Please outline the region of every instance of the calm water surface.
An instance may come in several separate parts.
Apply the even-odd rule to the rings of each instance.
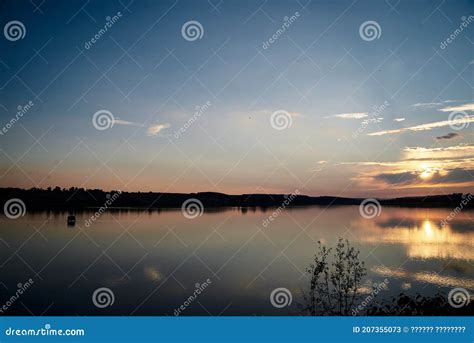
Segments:
[[[181,314],[188,315],[297,315],[302,292],[310,286],[305,270],[312,261],[318,239],[330,247],[341,237],[346,238],[359,249],[368,269],[366,286],[389,279],[389,288],[380,295],[386,298],[403,292],[431,295],[439,291],[447,293],[453,286],[474,290],[474,212],[465,211],[459,214],[444,228],[439,223],[448,216],[450,210],[384,208],[380,216],[370,220],[360,217],[357,205],[326,209],[319,207],[285,209],[267,228],[261,225],[272,211],[233,208],[206,213],[192,220],[184,218],[180,210],[154,211],[108,211],[88,228],[83,224],[93,213],[78,213],[75,227],[67,227],[67,213],[44,213],[28,214],[18,220],[0,219],[0,301],[2,305],[17,291],[17,285],[33,278],[34,284],[3,314],[89,315],[171,315],[193,294],[195,287],[208,279],[212,282]],[[280,309],[274,308],[269,301],[269,294],[277,287],[286,287],[294,294],[291,306]],[[93,292],[100,287],[108,287],[114,292],[115,300],[112,306],[102,309],[95,307],[91,300]]]

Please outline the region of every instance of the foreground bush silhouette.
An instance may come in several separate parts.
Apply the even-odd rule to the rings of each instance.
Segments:
[[[363,279],[367,274],[364,262],[359,259],[360,252],[351,246],[348,240],[339,239],[334,249],[325,247],[320,241],[313,261],[307,269],[310,276],[310,283],[309,292],[303,292],[304,304],[299,305],[304,315],[320,316],[333,315],[345,316],[352,315],[391,316],[461,316],[474,314],[474,301],[466,301],[464,306],[456,308],[449,304],[447,294],[438,293],[431,297],[418,294],[412,295],[401,293],[397,296],[384,300],[377,298],[377,292],[372,292],[372,298],[362,309],[354,311],[360,304],[362,299],[367,299],[367,294],[363,293]],[[331,256],[332,262],[328,261]]]
[[[339,239],[334,250],[332,263],[328,263],[328,258],[334,248],[327,248],[318,241],[318,250],[314,257],[314,261],[307,270],[311,277],[309,294],[305,294],[304,297],[307,304],[303,308],[305,312],[311,315],[349,315],[351,310],[360,296],[360,289],[362,280],[366,273],[366,269],[363,262],[359,260],[359,251],[350,246],[348,240]]]

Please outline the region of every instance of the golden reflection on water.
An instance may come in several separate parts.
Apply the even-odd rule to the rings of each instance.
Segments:
[[[432,258],[445,259],[474,260],[474,233],[472,230],[464,232],[462,231],[455,231],[450,223],[444,226],[440,224],[442,219],[438,218],[434,219],[426,218],[416,218],[412,225],[405,225],[402,217],[400,221],[400,225],[383,226],[383,219],[371,221],[366,221],[362,224],[359,222],[358,226],[366,228],[361,233],[361,241],[374,244],[400,244],[405,246],[408,257],[413,258],[428,259]]]
[[[418,272],[410,272],[405,270],[401,268],[389,268],[381,266],[374,266],[371,270],[372,272],[381,276],[388,277],[411,279],[420,282],[434,284],[439,286],[443,286],[456,287],[460,285],[466,288],[470,289],[474,289],[474,279],[462,278],[451,276],[441,275],[437,273],[424,271]]]

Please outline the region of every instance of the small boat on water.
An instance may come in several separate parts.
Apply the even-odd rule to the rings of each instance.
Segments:
[[[76,220],[76,219],[75,215],[68,215],[67,220],[67,225],[70,226],[75,226]]]

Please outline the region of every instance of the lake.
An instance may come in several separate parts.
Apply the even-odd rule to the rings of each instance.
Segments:
[[[193,219],[185,218],[179,209],[154,211],[120,210],[107,211],[88,227],[84,224],[94,212],[77,213],[75,227],[67,227],[67,213],[42,212],[29,213],[15,221],[1,216],[0,247],[0,307],[32,278],[33,283],[4,311],[5,315],[174,315],[182,315],[299,315],[298,304],[303,302],[302,293],[310,287],[306,269],[312,261],[319,241],[328,246],[333,246],[341,236],[361,251],[360,256],[367,266],[366,288],[387,279],[387,287],[378,296],[387,298],[400,293],[431,295],[458,287],[474,290],[474,211],[462,211],[444,226],[440,223],[449,216],[450,209],[420,209],[384,207],[380,216],[370,219],[361,218],[358,206],[324,207],[286,208],[267,225],[262,224],[274,210],[232,208],[209,211]],[[292,297],[291,305],[279,308],[271,305],[270,295],[275,288],[288,288]],[[113,292],[113,304],[102,308],[94,305],[92,298],[95,291],[105,286]]]

